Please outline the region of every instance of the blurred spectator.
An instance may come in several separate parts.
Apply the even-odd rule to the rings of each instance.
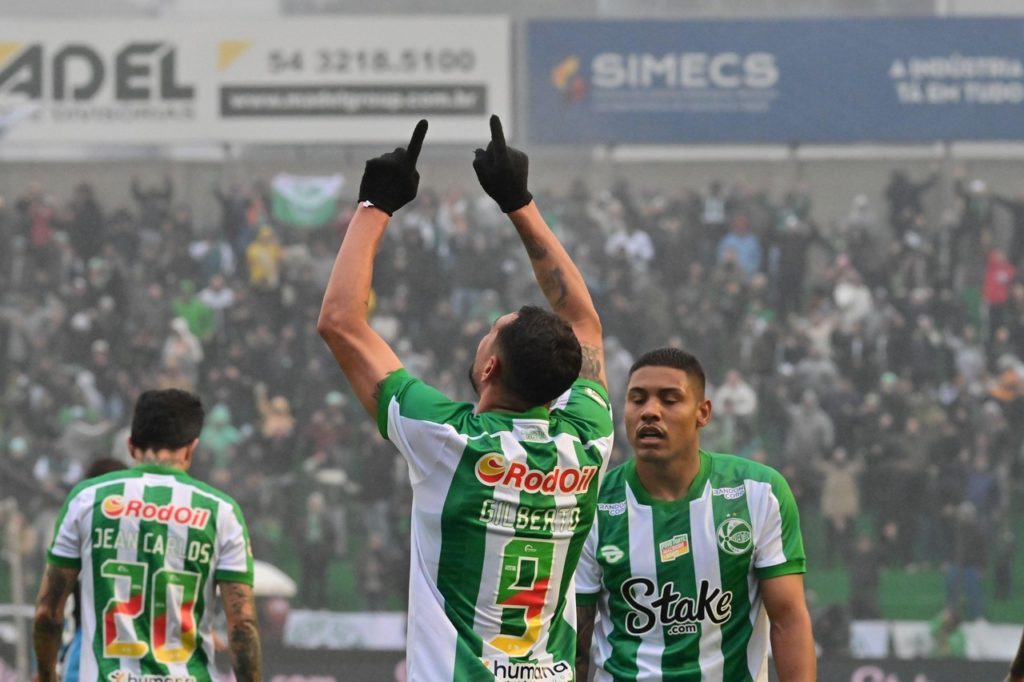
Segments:
[[[1024,265],[1024,230],[1024,192],[1019,192],[1012,198],[992,193],[992,199],[995,205],[1004,208],[1009,214],[1011,221],[1011,231],[1007,250],[1008,258],[1011,264],[1018,268]]]
[[[258,290],[276,289],[280,285],[281,269],[281,262],[283,258],[283,252],[272,228],[268,225],[259,228],[256,239],[246,249],[246,257],[248,266],[249,280],[252,286]]]
[[[738,420],[748,425],[752,424],[756,420],[758,403],[756,391],[743,378],[737,370],[730,370],[726,375],[724,383],[713,392],[713,399],[716,410],[721,413],[733,416]]]
[[[292,470],[294,463],[294,448],[296,420],[292,414],[289,400],[280,394],[268,399],[266,386],[260,382],[255,389],[257,405],[262,421],[258,430],[264,447],[264,458],[261,464],[264,471],[271,474],[286,474]]]
[[[741,214],[734,217],[729,231],[718,244],[717,253],[717,261],[721,264],[724,260],[725,254],[731,251],[736,262],[748,278],[760,271],[762,258],[761,246],[759,240],[750,230],[748,218]]]
[[[939,177],[937,173],[932,173],[923,181],[919,183],[912,182],[904,170],[899,169],[892,172],[889,183],[885,190],[885,195],[889,205],[889,220],[897,241],[902,241],[905,234],[923,213],[921,195],[935,185]]]
[[[845,448],[839,446],[833,450],[831,458],[815,464],[822,477],[820,510],[826,522],[825,533],[825,566],[847,565],[851,559],[854,542],[854,524],[860,512],[858,477],[863,469],[863,461],[850,459]]]
[[[827,454],[831,452],[834,445],[834,423],[825,411],[821,409],[817,394],[813,389],[805,389],[799,404],[794,406],[787,406],[789,420],[784,450],[786,454],[785,467],[785,474],[790,481],[796,481],[794,493],[799,501],[804,503],[816,498],[815,492],[820,483],[814,472],[817,464],[824,462]]]
[[[700,218],[702,225],[701,254],[702,259],[706,261],[714,254],[717,246],[725,235],[728,222],[727,208],[726,204],[727,198],[725,189],[722,183],[716,180],[710,183],[702,198]]]
[[[956,608],[946,607],[934,618],[929,623],[929,627],[933,645],[931,655],[940,658],[967,658],[967,640],[962,628],[962,622],[960,613]]]
[[[185,319],[177,317],[172,320],[170,333],[165,339],[161,353],[161,361],[163,373],[163,383],[168,387],[176,387],[185,390],[193,390],[197,383],[199,368],[204,356],[201,343],[190,330],[188,323]]]
[[[879,602],[879,585],[881,570],[881,557],[876,545],[869,534],[861,533],[857,537],[850,562],[850,601],[851,615],[856,619],[876,619],[881,617],[881,610]]]
[[[1004,325],[1007,305],[1010,293],[1010,288],[1016,275],[1016,268],[1000,249],[992,249],[987,256],[982,296],[986,309],[987,327],[991,332]]]
[[[971,502],[965,501],[953,508],[951,521],[952,535],[946,567],[946,602],[948,610],[955,613],[963,613],[967,620],[975,620],[983,618],[985,612],[982,578],[986,563],[988,539],[985,526],[980,519],[977,511]]]
[[[300,553],[302,568],[302,599],[307,608],[323,609],[327,603],[328,586],[327,580],[334,544],[332,525],[328,517],[324,495],[319,492],[313,492],[305,500],[305,512],[302,517]]]
[[[222,482],[224,474],[218,472],[227,472],[236,448],[243,440],[243,434],[231,422],[230,408],[222,403],[218,403],[211,409],[199,439],[204,452],[208,452],[210,456],[208,466],[212,469],[214,477]]]
[[[387,579],[389,572],[389,565],[392,560],[385,551],[386,545],[380,536],[371,533],[368,539],[367,547],[362,556],[359,566],[359,584],[365,610],[373,612],[383,610],[387,602],[391,586]]]
[[[156,229],[168,217],[170,210],[170,203],[173,196],[173,185],[169,175],[165,175],[162,186],[145,187],[137,177],[133,179],[131,185],[132,194],[139,207],[139,223],[145,229]]]
[[[214,314],[210,307],[196,294],[194,282],[186,279],[181,281],[179,285],[179,295],[172,303],[172,310],[176,317],[183,319],[187,322],[189,331],[202,343],[209,342],[216,330]]]

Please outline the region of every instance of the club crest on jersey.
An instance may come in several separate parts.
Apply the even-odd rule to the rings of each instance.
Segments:
[[[557,466],[550,472],[531,469],[521,462],[508,463],[504,455],[497,453],[489,453],[482,456],[475,465],[476,478],[485,485],[508,487],[530,493],[561,494],[578,494],[587,492],[598,470],[598,466],[587,466],[580,468],[564,468]]]
[[[660,557],[661,562],[670,562],[681,556],[688,554],[690,550],[688,539],[688,534],[679,534],[666,541],[659,543]]]
[[[174,523],[197,529],[204,529],[210,517],[210,509],[196,508],[178,505],[158,505],[135,499],[126,500],[121,495],[111,495],[103,500],[101,504],[101,510],[104,516],[113,520],[121,518],[135,518],[162,523]]]
[[[717,542],[722,551],[734,555],[741,555],[749,551],[752,546],[752,531],[750,525],[742,518],[730,517],[722,522],[717,529]]]

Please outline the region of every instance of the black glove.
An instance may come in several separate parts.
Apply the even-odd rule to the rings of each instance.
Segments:
[[[503,212],[509,213],[529,204],[533,197],[527,188],[528,168],[528,158],[525,153],[506,145],[501,122],[496,114],[490,117],[491,140],[486,149],[476,149],[473,166],[482,187],[489,196],[496,201]]]
[[[417,125],[407,148],[397,148],[393,151],[367,161],[359,190],[359,202],[368,201],[378,208],[386,212],[389,216],[416,197],[420,174],[416,170],[415,165],[419,155],[428,125],[427,120],[420,120]]]

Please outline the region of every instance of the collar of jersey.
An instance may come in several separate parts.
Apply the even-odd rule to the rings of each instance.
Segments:
[[[700,467],[696,476],[684,497],[674,500],[664,500],[653,498],[643,486],[636,471],[636,462],[635,458],[628,461],[625,473],[626,480],[638,502],[644,505],[654,507],[673,507],[685,502],[689,502],[700,497],[710,474],[711,464],[711,459],[705,451],[699,449]]]
[[[133,470],[145,473],[149,473],[165,475],[182,476],[187,476],[187,472],[184,471],[175,467],[166,466],[150,463],[143,464],[138,464],[134,465]]]
[[[536,420],[549,421],[550,417],[550,411],[547,406],[541,405],[529,409],[522,412],[496,411],[490,411],[479,413],[481,415],[485,415],[512,420],[532,419]]]

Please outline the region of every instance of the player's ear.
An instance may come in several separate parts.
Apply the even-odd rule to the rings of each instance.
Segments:
[[[698,428],[703,428],[709,423],[712,415],[712,405],[710,399],[704,399],[699,405],[697,411],[697,424]]]
[[[126,440],[126,444],[129,454],[133,461],[137,462],[141,462],[141,450],[135,446],[131,439],[130,435]]]
[[[496,353],[495,355],[491,355],[485,363],[481,373],[481,381],[493,381],[494,378],[500,374],[500,360]]]
[[[199,438],[196,438],[187,446],[185,451],[184,462],[186,469],[191,466],[194,452],[199,442]]]

